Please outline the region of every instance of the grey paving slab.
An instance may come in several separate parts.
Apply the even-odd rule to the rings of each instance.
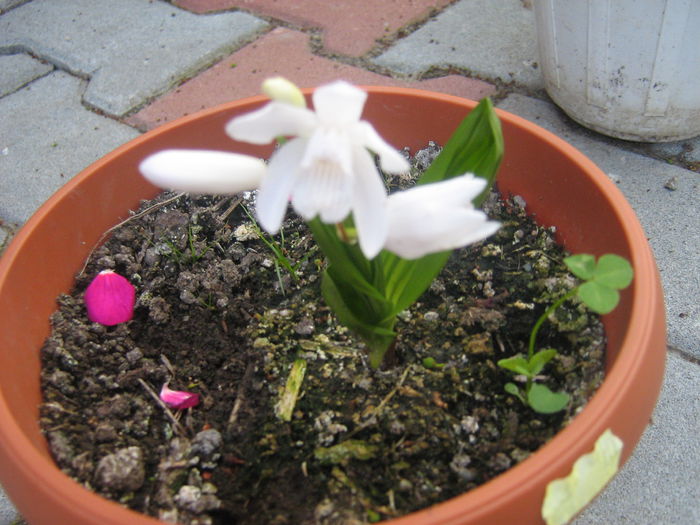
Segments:
[[[8,10],[13,7],[15,7],[29,0],[0,0],[0,14],[7,10]]]
[[[240,12],[211,15],[197,15],[176,8],[162,1],[135,0],[64,0],[34,0],[4,14],[0,19],[0,50],[26,50],[78,76],[91,79],[83,98],[85,102],[110,115],[122,116],[170,88],[238,48],[268,26],[265,22],[251,15]]]
[[[26,54],[16,54],[12,55],[0,56],[0,98],[13,92],[32,81],[48,73],[53,70],[53,66],[35,59]]]
[[[19,517],[15,508],[9,500],[6,495],[1,486],[0,489],[0,525],[10,525],[18,519]]]
[[[55,71],[16,92],[0,99],[0,219],[10,222],[22,223],[57,189],[82,169],[108,152],[132,138],[138,136],[138,132],[132,128],[87,110],[80,102],[86,82],[61,71]]]
[[[609,485],[572,525],[690,525],[700,523],[700,482],[700,405],[700,367],[675,353],[669,353],[665,379],[660,398],[652,418],[633,455]]]
[[[480,78],[522,85],[532,89],[539,89],[544,86],[540,71],[537,67],[537,47],[533,11],[521,0],[461,0],[445,10],[418,30],[397,42],[373,61],[377,64],[403,74],[419,74],[436,67],[441,68],[459,67]]]
[[[668,322],[668,343],[700,359],[700,303],[697,298],[700,285],[700,177],[697,173],[620,148],[614,142],[587,130],[574,123],[551,103],[515,94],[507,97],[499,107],[528,119],[560,136],[582,151],[615,181],[637,214],[653,249],[661,275],[664,289]],[[670,191],[667,186],[677,188]]]
[[[700,164],[700,136],[694,138],[679,142],[663,143],[648,145],[647,148],[651,153],[666,158],[677,158],[680,162],[695,163]]]

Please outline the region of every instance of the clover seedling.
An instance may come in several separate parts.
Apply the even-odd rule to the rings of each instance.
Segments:
[[[563,409],[569,401],[569,395],[563,392],[555,393],[544,385],[535,382],[536,377],[543,369],[546,364],[557,355],[556,349],[545,349],[535,353],[535,340],[540,327],[553,312],[567,300],[575,296],[590,309],[599,314],[607,314],[617,306],[620,297],[618,290],[628,287],[633,278],[633,270],[630,264],[625,258],[612,254],[602,255],[596,263],[594,255],[580,254],[565,258],[564,262],[571,273],[583,281],[559,299],[547,309],[536,322],[530,335],[527,358],[519,355],[498,361],[499,366],[526,378],[524,392],[515,383],[506,383],[505,390],[539,413],[554,413]]]

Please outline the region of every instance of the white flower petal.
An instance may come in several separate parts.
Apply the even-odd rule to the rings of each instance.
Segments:
[[[334,223],[342,221],[350,213],[352,188],[354,183],[352,173],[342,169],[337,163],[321,158],[309,167],[302,166],[298,174],[298,178],[293,191],[292,202],[295,210],[306,220],[310,220],[319,215],[324,223]]]
[[[267,144],[281,136],[309,136],[317,125],[317,119],[315,114],[307,108],[294,106],[283,102],[272,101],[258,110],[232,119],[226,126],[226,133],[233,139],[254,144]]]
[[[261,183],[256,205],[256,214],[261,225],[267,232],[274,234],[279,231],[297,176],[298,167],[306,147],[306,141],[302,139],[294,139],[287,143],[274,153],[270,160],[267,175]]]
[[[427,254],[454,249],[482,240],[495,232],[501,226],[497,222],[489,221],[487,216],[479,210],[474,209],[471,200],[484,188],[485,180],[466,175],[436,183],[423,185],[391,195],[388,199],[387,204],[389,227],[385,248],[407,259],[415,259]]]
[[[403,201],[403,206],[409,206],[409,202],[416,206],[423,202],[440,201],[442,205],[457,206],[472,206],[472,200],[482,192],[487,183],[485,179],[471,175],[473,174],[466,174],[435,183],[420,185],[401,192],[397,192],[393,197],[397,200]]]
[[[353,195],[353,216],[361,250],[368,259],[374,258],[381,250],[386,239],[388,228],[387,204],[386,190],[382,180],[376,169],[371,156],[365,149],[355,151],[354,162],[356,178]]]
[[[146,179],[159,187],[194,193],[219,194],[232,194],[256,188],[265,175],[266,169],[265,163],[261,160],[250,156],[226,152],[198,150],[166,150],[151,155],[141,162],[139,169]]]
[[[337,81],[318,87],[313,94],[313,101],[314,107],[319,119],[323,125],[345,126],[358,122],[361,116],[367,96],[366,92],[344,81]]]
[[[410,167],[409,163],[401,153],[394,148],[381,137],[370,123],[363,121],[358,123],[356,129],[360,136],[358,139],[363,145],[378,155],[380,159],[380,164],[383,170],[389,173],[402,173],[408,171]]]

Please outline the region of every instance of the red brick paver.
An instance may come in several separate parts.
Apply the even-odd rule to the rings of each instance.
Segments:
[[[310,51],[308,34],[283,28],[277,28],[165,95],[126,120],[127,123],[140,129],[150,129],[176,118],[225,102],[259,94],[262,81],[268,77],[278,75],[286,77],[301,87],[312,87],[337,79],[343,79],[357,84],[411,87],[442,92],[472,99],[479,99],[494,93],[496,87],[485,82],[456,75],[420,81],[408,81],[398,80],[314,55]]]
[[[454,1],[451,0],[300,0],[176,0],[175,5],[199,13],[239,8],[257,15],[269,16],[306,29],[319,28],[323,34],[323,45],[326,52],[358,57],[364,55],[381,39],[395,34],[402,27],[424,20],[432,13],[440,10]]]

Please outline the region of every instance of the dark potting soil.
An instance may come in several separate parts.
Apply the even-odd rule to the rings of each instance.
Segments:
[[[414,306],[400,315],[396,366],[372,371],[361,342],[337,322],[318,291],[323,259],[305,226],[291,215],[278,241],[293,269],[293,274],[278,263],[243,210],[252,204],[239,197],[197,197],[163,194],[111,233],[111,238],[94,252],[71,294],[59,297],[59,309],[52,317],[53,331],[43,349],[41,425],[59,468],[93,491],[166,522],[188,524],[346,524],[372,522],[405,514],[470,490],[520,462],[544,444],[579,412],[603,379],[604,335],[599,319],[575,302],[567,302],[542,327],[537,348],[556,348],[560,354],[543,370],[541,380],[555,391],[566,391],[573,398],[564,412],[540,415],[503,390],[512,376],[495,364],[499,359],[525,352],[531,327],[545,308],[577,283],[562,265],[563,253],[550,232],[526,216],[519,198],[501,201],[494,194],[484,209],[504,226],[488,240],[455,252],[440,276]],[[128,278],[138,290],[134,320],[112,328],[90,323],[81,296],[92,278],[103,269],[112,269]],[[308,366],[290,422],[283,422],[274,411],[294,360],[303,359]],[[169,411],[156,397],[166,381],[171,388],[201,393],[202,404],[185,412]],[[405,185],[411,181],[392,179],[390,185]]]

